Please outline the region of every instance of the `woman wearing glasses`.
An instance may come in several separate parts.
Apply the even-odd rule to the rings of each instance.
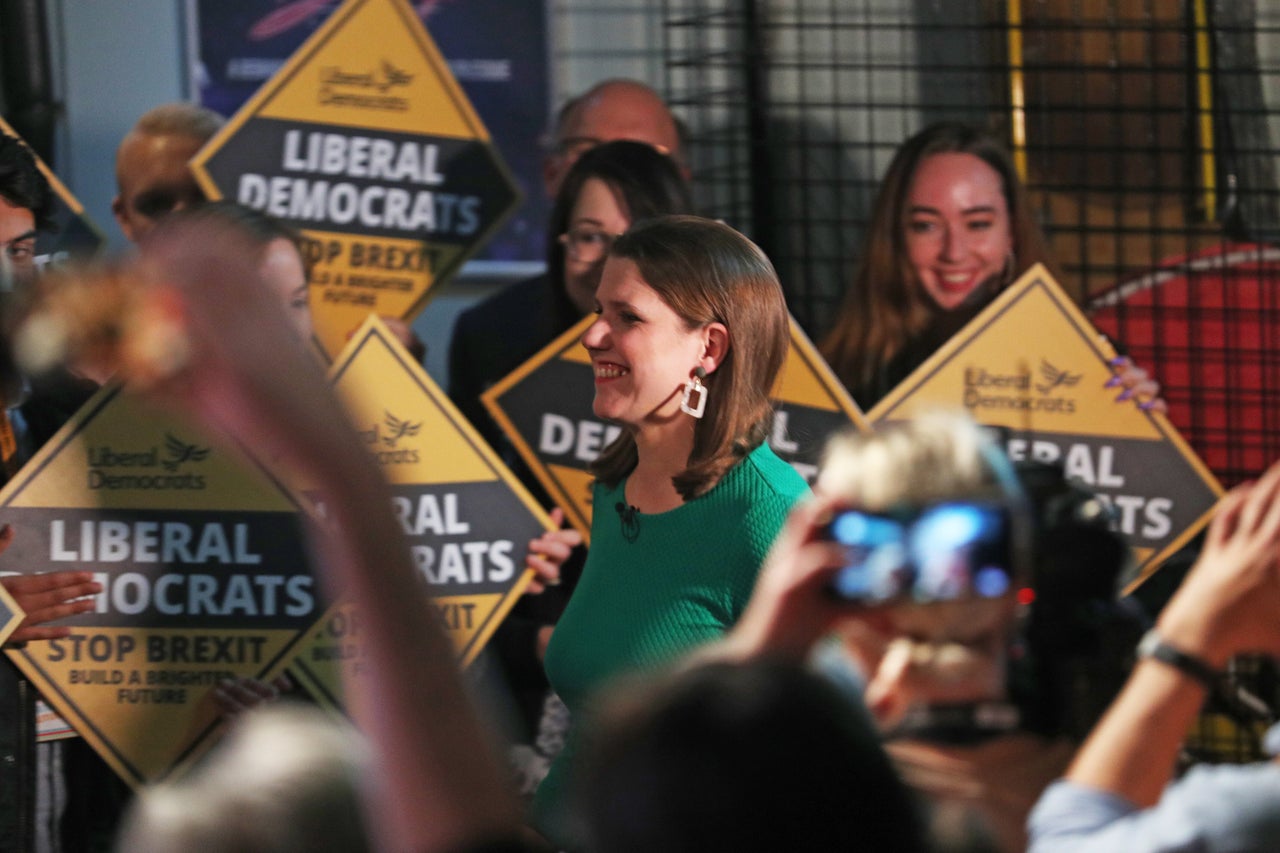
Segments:
[[[547,269],[543,275],[511,285],[460,315],[453,331],[449,361],[449,392],[451,399],[530,490],[546,502],[545,493],[482,405],[479,394],[528,360],[589,312],[606,243],[636,221],[656,215],[693,212],[689,192],[676,162],[650,145],[630,141],[601,143],[583,154],[562,181],[549,219],[546,246]]]
[[[598,146],[582,155],[566,177],[552,209],[547,247],[548,275],[562,282],[565,295],[575,311],[575,320],[591,312],[605,254],[615,238],[627,230],[634,222],[664,214],[693,212],[687,187],[672,159],[649,145],[630,141],[618,141]]]

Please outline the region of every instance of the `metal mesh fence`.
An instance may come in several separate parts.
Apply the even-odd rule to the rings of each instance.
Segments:
[[[841,0],[663,0],[664,91],[688,125],[696,191],[706,213],[724,218],[756,239],[775,261],[793,312],[814,339],[822,337],[853,274],[879,180],[900,141],[933,121],[958,118],[1001,133],[1015,153],[1064,279],[1062,283],[1104,331],[1161,380],[1171,419],[1226,487],[1257,474],[1280,455],[1280,192],[1275,166],[1280,140],[1280,5],[1243,0]],[[1206,722],[1195,743],[1196,755],[1254,756],[1258,739],[1239,727]],[[1273,678],[1260,688],[1277,696]]]
[[[1276,299],[1280,195],[1274,161],[1280,130],[1280,65],[1264,60],[1280,46],[1280,10],[1225,0],[1044,0],[962,3],[933,0],[795,0],[785,3],[666,0],[663,11],[665,89],[689,125],[695,184],[705,209],[750,233],[776,261],[795,315],[812,336],[821,336],[852,274],[879,178],[900,141],[932,121],[959,118],[1000,132],[1015,150],[1070,293],[1092,312],[1098,325],[1161,379],[1175,424],[1227,486],[1254,475],[1280,454],[1280,309]]]

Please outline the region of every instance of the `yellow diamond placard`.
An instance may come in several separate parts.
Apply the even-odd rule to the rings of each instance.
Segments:
[[[366,448],[378,463],[392,488],[392,509],[405,531],[414,560],[424,580],[424,617],[428,601],[454,642],[464,666],[474,659],[528,584],[524,563],[528,542],[553,526],[544,512],[432,380],[377,317],[370,317],[330,369],[331,384],[347,407]],[[339,664],[347,660],[359,674],[360,626],[341,604],[312,633],[292,669],[313,694],[336,704],[340,702]]]
[[[589,465],[618,434],[619,426],[602,421],[592,413],[593,377],[589,356],[579,342],[582,334],[596,318],[589,315],[484,393],[481,400],[543,486],[585,538],[590,536],[592,477],[587,469]],[[835,431],[852,426],[866,428],[864,416],[795,321],[790,320],[790,350],[772,395],[776,407],[769,440],[771,448],[810,481],[816,474],[819,457],[826,438]],[[709,393],[715,394],[714,382],[709,382]]]
[[[69,638],[33,643],[8,653],[54,709],[74,727],[127,782],[138,785],[161,779],[195,759],[217,740],[222,724],[211,690],[225,679],[271,679],[285,669],[295,644],[325,612],[305,549],[301,510],[285,490],[237,448],[214,442],[194,425],[154,412],[110,385],[99,391],[0,492],[0,517],[14,529],[14,542],[0,556],[0,571],[28,574],[64,570],[90,570],[104,587],[92,612],[63,620],[73,630]]]
[[[516,186],[486,131],[412,7],[404,0],[346,0],[192,161],[192,170],[210,198],[230,198],[290,223],[308,236],[312,312],[319,340],[330,355],[336,354],[370,313],[410,320],[424,306],[429,289],[456,271],[518,204]]]
[[[3,644],[24,619],[24,614],[20,606],[2,585],[0,588],[0,644]]]
[[[874,424],[909,419],[925,409],[962,408],[979,422],[1006,429],[1008,453],[1013,460],[1031,459],[1063,465],[1066,476],[1091,490],[1113,509],[1116,528],[1133,547],[1139,570],[1129,588],[1137,585],[1205,525],[1223,489],[1162,413],[1141,411],[1133,401],[1116,401],[1120,390],[1106,385],[1113,375],[1109,363],[1117,354],[1042,266],[1037,265],[1012,285],[867,414]]]

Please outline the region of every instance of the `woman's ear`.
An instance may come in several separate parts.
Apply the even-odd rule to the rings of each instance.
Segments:
[[[699,362],[708,375],[712,373],[717,369],[728,353],[730,346],[729,334],[726,326],[718,322],[713,322],[704,328],[705,341],[703,358]]]

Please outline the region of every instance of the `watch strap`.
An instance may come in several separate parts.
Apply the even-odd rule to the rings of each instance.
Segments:
[[[1138,659],[1152,659],[1177,669],[1199,682],[1212,692],[1219,683],[1221,675],[1219,671],[1201,658],[1186,652],[1166,642],[1156,629],[1151,628],[1142,638],[1137,647]]]

